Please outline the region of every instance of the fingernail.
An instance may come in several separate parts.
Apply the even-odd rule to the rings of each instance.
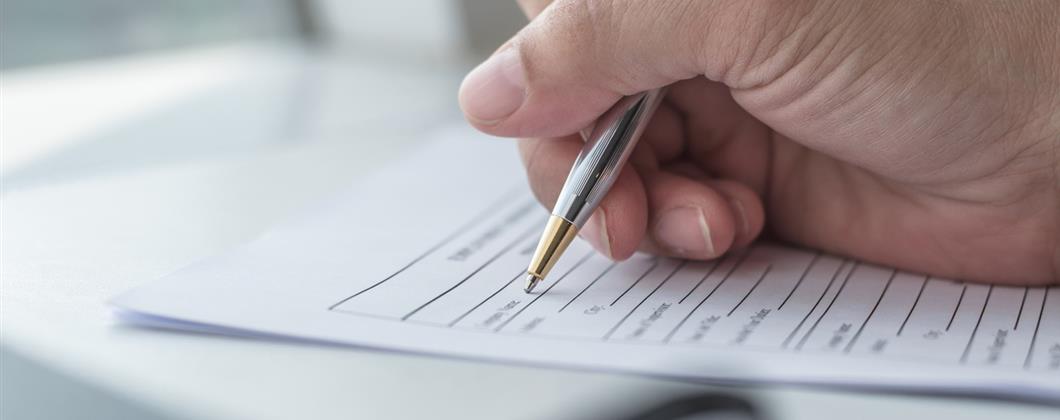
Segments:
[[[679,256],[698,257],[716,257],[709,227],[702,209],[695,207],[680,207],[669,210],[662,214],[654,228],[655,239],[662,245]]]
[[[590,218],[580,232],[580,235],[592,245],[596,249],[606,257],[612,259],[611,245],[609,236],[606,227],[606,217],[605,213],[602,209],[598,209]]]
[[[750,231],[745,209],[742,203],[737,200],[729,200],[731,207],[732,207],[737,218],[737,237],[749,234]]]
[[[470,118],[482,124],[494,124],[515,112],[524,101],[526,87],[525,74],[517,48],[509,47],[492,56],[469,73],[464,80],[460,92],[460,100],[464,113]]]

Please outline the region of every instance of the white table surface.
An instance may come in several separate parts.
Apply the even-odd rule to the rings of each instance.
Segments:
[[[0,121],[2,177],[0,211],[0,335],[4,361],[1,417],[262,419],[417,418],[608,418],[613,411],[670,395],[719,390],[750,395],[775,419],[832,419],[955,418],[974,419],[1059,418],[1057,409],[1009,402],[859,393],[788,387],[720,388],[632,376],[489,364],[352,349],[151,330],[120,325],[104,302],[113,295],[251,239],[281,218],[345,185],[416,145],[433,126],[459,118],[454,92],[467,63],[418,63],[413,60],[360,56],[351,52],[320,58],[283,46],[241,45],[4,73],[0,79]]]

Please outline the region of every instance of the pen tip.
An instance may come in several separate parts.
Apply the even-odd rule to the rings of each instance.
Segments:
[[[531,293],[536,286],[541,280],[541,278],[537,277],[532,274],[528,274],[526,278],[526,284],[524,290],[527,294]]]

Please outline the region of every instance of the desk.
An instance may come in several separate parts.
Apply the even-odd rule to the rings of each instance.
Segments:
[[[293,48],[253,45],[79,65],[8,76],[2,81],[4,152],[0,249],[0,334],[4,367],[2,413],[6,419],[33,409],[60,418],[279,419],[398,418],[607,418],[596,406],[620,407],[669,395],[718,389],[713,387],[630,376],[488,364],[342,348],[149,330],[118,325],[104,301],[123,291],[251,239],[273,224],[415,146],[432,125],[457,118],[455,88],[468,62],[426,68],[389,60],[342,55],[338,58],[309,56]],[[1056,418],[1055,409],[1001,402],[864,394],[789,387],[752,387],[729,390],[752,395],[776,419],[892,419],[898,417],[983,419]],[[91,98],[70,97],[55,85],[93,86]],[[175,88],[154,86],[160,80],[179,80],[191,71],[199,76]],[[78,119],[77,131],[58,123],[88,107],[92,115]],[[37,112],[18,114],[21,103],[37,97]],[[40,95],[52,95],[54,103],[40,105]],[[21,119],[15,128],[8,125],[16,114]]]

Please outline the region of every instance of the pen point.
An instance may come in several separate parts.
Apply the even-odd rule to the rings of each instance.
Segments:
[[[540,282],[541,278],[537,277],[532,274],[528,274],[526,278],[526,284],[524,290],[527,294],[531,293],[538,283]]]

